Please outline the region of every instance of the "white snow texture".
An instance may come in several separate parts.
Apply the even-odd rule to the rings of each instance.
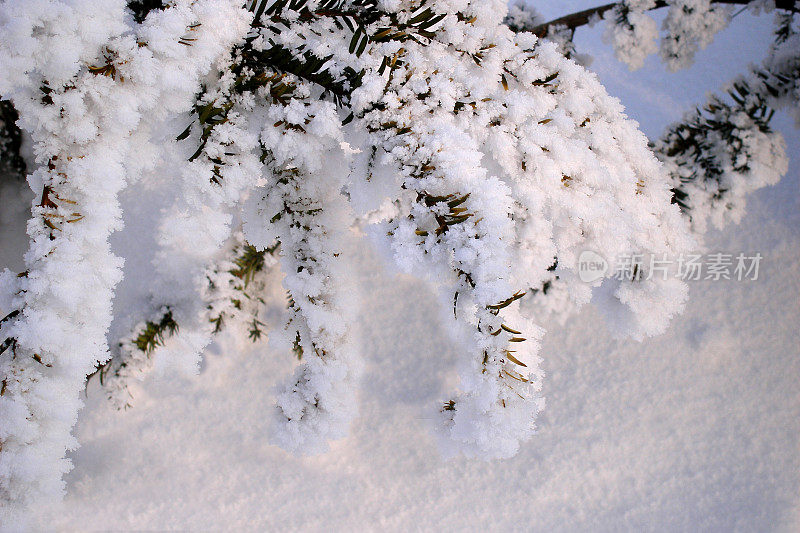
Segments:
[[[0,6],[0,96],[13,102],[35,155],[28,183],[33,195],[24,272],[0,272],[0,341],[8,340],[0,359],[0,529],[22,530],[36,512],[62,499],[87,375],[98,372],[115,407],[136,409],[151,372],[183,386],[208,364],[203,359],[220,331],[260,340],[262,326],[269,325],[269,353],[296,354],[301,360],[269,405],[260,405],[258,431],[246,441],[267,440],[299,455],[320,454],[346,435],[358,414],[358,389],[378,348],[364,345],[365,329],[381,327],[362,310],[404,305],[390,300],[377,305],[360,286],[384,266],[425,281],[437,295],[438,313],[429,302],[423,316],[440,324],[451,344],[423,342],[428,358],[457,368],[459,380],[439,396],[428,394],[427,415],[443,456],[498,460],[515,456],[534,433],[544,404],[541,348],[547,323],[542,309],[575,309],[592,301],[615,337],[639,340],[662,334],[686,305],[689,287],[682,280],[649,275],[647,263],[629,279],[611,270],[588,283],[581,280],[579,258],[587,250],[612,260],[636,254],[672,259],[695,248],[710,219],[717,227],[744,216],[744,196],[779,179],[788,169],[784,137],[765,128],[748,107],[712,106],[712,119],[734,122],[737,152],[711,130],[704,139],[718,159],[719,180],[709,181],[694,152],[665,157],[682,133],[677,126],[652,151],[645,136],[593,73],[563,55],[564,46],[507,27],[505,0],[428,0],[380,0],[362,27],[312,0],[295,9],[273,1],[257,21],[252,12],[260,3],[235,0],[172,0],[137,24],[124,0],[5,0]],[[661,53],[670,70],[686,66],[728,22],[731,13],[704,0],[674,0],[665,19]],[[635,69],[657,50],[651,0],[626,0],[607,16],[606,36],[620,59]],[[800,120],[796,75],[775,96],[772,82],[753,71],[748,87],[772,109],[788,109]],[[137,266],[127,267],[111,246],[124,221],[149,231],[149,242],[124,258]],[[799,47],[796,34],[773,49],[763,68],[776,73],[797,71]],[[232,342],[237,361],[260,368],[252,374],[263,378],[265,345],[255,353]],[[674,185],[685,183],[692,215],[689,219],[672,200]],[[315,61],[316,69],[291,73],[294,64]],[[272,312],[276,292],[287,308]],[[262,399],[268,383],[250,384]],[[551,283],[554,291],[541,307],[540,298]],[[129,298],[129,283],[145,287]],[[412,379],[397,373],[380,379]]]

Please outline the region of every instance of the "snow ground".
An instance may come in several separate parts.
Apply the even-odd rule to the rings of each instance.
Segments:
[[[442,396],[455,359],[439,320],[435,299],[421,282],[376,271],[374,258],[367,252],[360,254],[364,305],[361,338],[368,365],[361,393],[361,415],[347,438],[322,457],[296,458],[267,443],[267,415],[273,404],[273,386],[291,370],[291,356],[261,348],[241,350],[227,342],[212,348],[196,381],[148,384],[133,410],[114,412],[97,389],[91,392],[76,433],[82,447],[74,454],[75,470],[67,477],[69,489],[64,505],[42,520],[42,527],[77,529],[301,530],[591,530],[798,531],[800,515],[800,396],[797,385],[800,374],[800,305],[798,213],[786,199],[796,200],[800,168],[795,160],[790,177],[754,198],[743,224],[710,238],[712,250],[759,251],[765,256],[758,282],[695,282],[687,311],[660,337],[641,343],[615,341],[596,327],[603,320],[590,308],[550,331],[543,347],[548,407],[540,418],[539,434],[513,459],[490,463],[466,460],[442,461],[427,426],[426,413]]]
[[[44,512],[38,524],[45,529],[338,530],[585,530],[800,531],[800,277],[800,208],[800,135],[784,117],[777,126],[786,135],[791,161],[790,173],[776,186],[753,195],[742,223],[707,237],[710,251],[761,253],[764,257],[758,282],[694,282],[686,312],[662,336],[640,343],[612,340],[595,310],[587,308],[561,326],[551,325],[543,346],[547,407],[539,421],[539,434],[514,458],[506,461],[442,460],[429,430],[429,415],[454,379],[455,355],[441,323],[435,297],[423,283],[385,272],[365,245],[355,242],[363,304],[359,334],[367,364],[360,396],[361,414],[347,439],[336,443],[326,456],[296,458],[269,444],[268,426],[275,390],[293,366],[292,355],[223,339],[210,348],[198,378],[145,383],[132,410],[115,412],[93,384],[75,434],[82,446],[72,454],[75,468],[67,477],[68,493],[63,506]],[[740,18],[703,54],[692,69],[666,78],[655,57],[640,72],[629,74],[598,39],[599,27],[581,37],[596,55],[594,66],[612,94],[619,95],[648,135],[657,135],[663,126],[762,53],[768,41],[768,22]],[[148,260],[140,251],[148,245],[147,229],[154,201],[142,189],[128,192],[127,230],[114,239],[126,259],[126,275],[116,305],[141,297]],[[744,40],[742,24],[763,38]],[[130,318],[121,316],[114,328],[123,330]]]

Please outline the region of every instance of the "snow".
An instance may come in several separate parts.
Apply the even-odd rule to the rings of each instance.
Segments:
[[[777,128],[787,135],[790,171],[777,186],[753,194],[741,224],[706,236],[705,246],[711,250],[761,252],[765,259],[758,282],[693,282],[686,310],[661,336],[640,343],[616,339],[603,325],[606,313],[588,306],[561,324],[536,316],[549,333],[531,328],[531,360],[548,374],[542,385],[549,404],[537,420],[537,433],[513,459],[487,462],[457,458],[444,462],[431,428],[441,424],[438,408],[456,386],[456,376],[470,361],[453,346],[452,321],[444,318],[437,289],[406,275],[391,274],[363,236],[345,236],[346,208],[337,193],[345,175],[334,166],[299,182],[299,198],[277,188],[265,193],[276,202],[297,202],[305,208],[326,205],[323,216],[298,215],[297,221],[316,228],[311,241],[292,233],[290,220],[273,227],[289,250],[281,259],[289,273],[314,247],[327,250],[320,277],[289,276],[284,285],[321,298],[295,313],[305,337],[337,347],[333,373],[312,357],[291,377],[295,362],[281,326],[286,323],[286,301],[278,286],[266,312],[272,339],[253,345],[225,333],[205,351],[198,377],[183,377],[167,367],[183,350],[159,354],[162,370],[131,387],[135,407],[117,412],[93,381],[74,436],[82,447],[69,454],[76,468],[66,476],[67,500],[34,518],[41,528],[322,529],[521,529],[647,529],[790,530],[800,528],[798,422],[800,418],[798,334],[797,244],[798,135],[785,119]],[[127,230],[112,237],[113,253],[126,258],[125,278],[116,297],[110,343],[129,333],[144,300],[153,274],[146,245],[159,226],[168,232],[158,208],[179,218],[181,205],[170,206],[156,185],[143,178],[120,196]],[[307,395],[331,388],[334,417],[312,419],[313,436],[294,440],[292,430],[275,432],[276,401],[285,416],[298,408],[303,381],[314,382]],[[318,131],[308,136],[261,137],[279,153],[293,154],[292,143],[322,142],[332,150],[341,147],[334,120],[320,118]],[[634,115],[658,130],[694,101],[680,94],[682,106],[661,107],[662,119],[657,121],[643,97],[628,98]],[[334,442],[324,456],[295,457],[270,444],[277,437],[285,448],[327,449],[323,437],[341,437],[355,412],[352,384],[359,380],[358,411],[346,439]],[[662,102],[675,90],[663,85],[662,72],[636,80],[634,90]],[[656,307],[643,290],[630,305],[648,310],[640,316],[671,315],[684,303],[679,291],[669,306]],[[485,210],[480,201],[503,203],[514,182],[497,181],[495,193],[477,188],[468,206]],[[636,151],[631,170],[618,185],[633,184],[640,173],[652,177],[651,160]],[[435,137],[452,126],[439,119],[414,123],[415,131]],[[309,149],[303,161],[278,160],[281,167],[294,162],[302,172],[319,164]],[[455,259],[479,272],[498,268],[467,255]],[[470,175],[456,171],[465,163],[451,156],[452,182],[469,184]],[[598,215],[598,242],[618,247]],[[558,256],[579,246],[564,228]],[[574,118],[554,113],[552,127],[569,128]],[[659,333],[667,324],[660,319],[640,326],[647,333]],[[286,122],[301,122],[307,111],[286,109]],[[188,342],[202,348],[209,335],[189,333]],[[642,137],[622,127],[634,147],[644,146]],[[661,197],[663,185],[654,179],[647,196]],[[577,115],[583,111],[581,98],[565,99]],[[612,68],[604,73],[600,59],[602,81],[613,87]],[[205,260],[198,260],[192,278],[202,278]],[[292,394],[281,394],[280,382],[296,384]],[[337,293],[318,280],[335,276]],[[516,161],[498,153],[497,167]],[[473,35],[463,48],[477,47],[481,40]],[[308,113],[325,117],[324,103]],[[506,139],[499,134],[489,141],[500,147]],[[460,139],[457,128],[440,138]],[[211,224],[227,232],[227,219]],[[507,98],[510,115],[515,104],[511,90]],[[502,285],[487,278],[486,291]],[[268,246],[269,230],[257,235]],[[355,258],[343,268],[339,256]],[[335,428],[318,432],[313,423]],[[501,454],[517,451],[514,441]],[[446,83],[438,96],[446,103]],[[220,242],[224,235],[203,235]]]
[[[640,530],[793,531],[799,526],[800,396],[795,383],[800,375],[799,280],[800,243],[797,195],[800,166],[794,159],[789,174],[778,185],[755,194],[740,225],[710,236],[707,245],[718,250],[760,250],[766,259],[758,282],[693,282],[688,307],[666,334],[643,342],[618,341],[590,326],[603,320],[590,306],[560,327],[551,327],[543,343],[547,407],[538,419],[539,432],[513,459],[491,462],[461,459],[443,461],[430,434],[430,405],[451,388],[456,358],[429,287],[409,276],[387,276],[365,246],[350,244],[361,251],[358,272],[362,308],[357,335],[367,363],[360,393],[360,414],[346,440],[335,443],[327,454],[308,458],[293,456],[269,444],[269,410],[274,403],[273,384],[292,370],[291,354],[226,341],[212,346],[197,380],[149,382],[133,409],[118,413],[107,404],[102,392],[93,387],[76,432],[82,447],[72,455],[76,468],[67,476],[68,494],[63,505],[42,518],[41,527],[73,529],[380,530],[434,529],[449,530]],[[791,146],[800,147],[800,137],[782,122]]]

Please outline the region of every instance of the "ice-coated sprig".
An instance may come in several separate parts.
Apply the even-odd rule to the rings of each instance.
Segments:
[[[26,271],[18,278],[17,315],[4,331],[14,346],[0,354],[0,376],[3,382],[0,411],[0,524],[11,529],[22,527],[32,508],[48,504],[63,493],[62,475],[71,468],[64,452],[77,446],[71,431],[81,404],[80,395],[87,374],[109,357],[105,335],[110,323],[113,290],[121,276],[122,261],[109,250],[108,235],[122,226],[117,197],[129,178],[126,166],[132,147],[131,139],[145,114],[161,116],[190,109],[202,77],[238,38],[236,21],[239,6],[227,0],[176,1],[132,26],[122,0],[106,0],[92,3],[42,0],[4,2],[0,8],[0,40],[3,74],[0,91],[20,113],[20,126],[31,135],[39,167],[28,179],[37,196],[28,227],[30,246],[26,258]]]

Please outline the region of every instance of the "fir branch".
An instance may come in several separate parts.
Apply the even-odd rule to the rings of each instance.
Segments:
[[[264,304],[260,294],[264,289],[263,282],[251,287],[258,275],[264,271],[267,266],[267,257],[271,257],[269,265],[275,264],[274,257],[281,244],[277,242],[263,251],[250,244],[245,242],[234,247],[232,260],[214,268],[208,274],[209,291],[207,296],[210,322],[214,325],[214,334],[221,332],[227,320],[232,317],[248,323],[248,336],[254,342],[261,338],[264,323],[259,319],[260,304]],[[250,314],[248,319],[241,318],[244,313]],[[245,305],[252,302],[256,305]]]
[[[179,328],[173,317],[172,310],[167,308],[166,312],[156,321],[147,321],[136,338],[132,342],[133,345],[145,354],[149,355],[157,348],[164,345],[165,339],[175,334]]]
[[[136,328],[135,336],[123,340],[118,343],[121,351],[130,351],[134,348],[149,358],[158,347],[163,346],[166,340],[174,335],[179,329],[179,325],[175,320],[171,309],[167,307],[153,320],[149,320]],[[126,360],[116,361],[112,358],[106,362],[96,366],[95,370],[86,377],[86,387],[96,375],[99,379],[101,386],[105,384],[106,377],[113,368],[114,377],[120,377],[121,373],[129,364]]]
[[[329,97],[340,107],[346,106],[352,91],[360,86],[363,72],[358,72],[347,66],[340,75],[334,75],[329,67],[330,56],[321,58],[308,51],[298,53],[277,44],[265,50],[256,50],[246,44],[238,55],[238,59],[233,71],[238,79],[234,89],[238,92],[252,92],[261,87],[270,87],[269,94],[275,103],[286,103],[294,90],[293,83],[284,77],[288,74],[296,78],[316,85],[322,89],[321,98]]]
[[[525,29],[539,37],[545,37],[551,28],[562,26],[572,30],[591,23],[591,21],[601,18],[606,12],[621,6],[624,2],[614,2],[587,9],[560,17]],[[775,8],[788,11],[797,11],[795,0],[775,0]],[[712,4],[737,5],[748,5],[758,0],[712,0]],[[657,0],[655,6],[650,9],[660,9],[669,6],[669,2],[662,0]]]
[[[777,180],[786,171],[782,137],[771,130],[770,124],[776,107],[786,105],[786,99],[800,84],[800,53],[786,54],[780,53],[776,64],[769,57],[762,66],[753,68],[750,73],[735,80],[722,96],[712,95],[706,104],[688,115],[686,119],[669,127],[660,140],[651,144],[658,157],[666,163],[674,181],[672,202],[680,206],[700,232],[704,230],[706,218],[710,216],[719,228],[728,217],[737,220],[743,209],[745,194]],[[774,50],[779,50],[793,34],[793,16],[781,18],[785,22],[777,28]],[[759,174],[752,173],[757,166]]]

